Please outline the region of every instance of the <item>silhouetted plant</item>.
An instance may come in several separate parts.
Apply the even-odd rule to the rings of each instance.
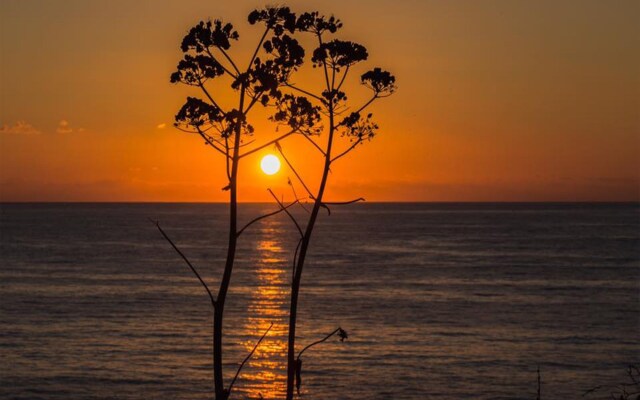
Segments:
[[[280,143],[276,143],[276,147],[313,203],[304,231],[291,213],[287,212],[299,231],[300,237],[294,255],[289,322],[287,366],[287,400],[293,399],[293,389],[300,361],[295,355],[296,327],[299,295],[303,270],[308,252],[312,235],[320,209],[325,209],[330,213],[330,206],[349,204],[365,200],[361,198],[344,202],[327,202],[324,197],[331,166],[358,146],[374,137],[378,128],[371,113],[362,114],[375,100],[392,95],[396,89],[395,78],[392,74],[379,68],[375,68],[361,75],[360,83],[372,91],[370,99],[353,111],[349,112],[348,98],[343,86],[351,68],[356,64],[369,58],[365,47],[357,43],[335,39],[327,40],[329,35],[335,34],[342,26],[342,22],[334,17],[325,17],[316,12],[301,14],[296,21],[296,31],[311,34],[318,44],[311,57],[312,65],[319,70],[324,87],[320,93],[315,93],[290,82],[284,84],[293,92],[303,95],[305,100],[298,98],[294,102],[286,95],[276,101],[277,111],[271,120],[298,129],[320,154],[323,160],[322,175],[317,189],[312,191],[299,174],[286,156]],[[313,138],[321,133],[327,133],[326,144],[320,145]],[[337,152],[335,146],[340,145],[340,137],[347,140],[342,142],[343,149]],[[274,196],[281,208],[285,206]]]
[[[189,97],[175,116],[175,126],[182,131],[198,135],[209,146],[225,158],[227,183],[223,190],[229,191],[229,220],[227,254],[219,289],[215,295],[193,265],[156,221],[157,228],[188,265],[208,294],[213,312],[213,370],[215,398],[219,400],[227,399],[243,365],[253,352],[242,362],[228,389],[224,386],[222,363],[222,346],[224,309],[233,269],[238,237],[252,224],[262,219],[286,210],[298,201],[296,201],[271,213],[257,217],[239,230],[237,222],[237,181],[239,166],[242,158],[295,133],[308,132],[308,126],[313,124],[318,117],[317,112],[306,99],[283,93],[280,88],[287,85],[290,76],[303,62],[305,52],[301,45],[290,35],[296,31],[298,19],[287,7],[268,7],[250,13],[247,21],[252,25],[262,23],[264,30],[251,57],[243,70],[228,52],[232,46],[241,37],[232,24],[220,20],[202,21],[192,27],[183,40],[180,47],[184,54],[170,78],[171,82],[191,86],[198,89],[203,98]],[[275,139],[245,152],[246,138],[254,136],[254,129],[247,116],[256,104],[266,106],[276,104],[287,114],[273,117],[287,123],[290,129]],[[209,89],[210,81],[225,79],[231,93],[236,96],[237,108],[224,109]]]
[[[341,343],[348,338],[348,334],[340,326],[338,328],[323,338],[312,343],[303,348],[298,354],[296,358],[295,369],[295,384],[298,395],[300,395],[300,390],[302,382],[302,361],[301,357],[304,352],[315,346],[324,342],[334,335],[338,335],[339,336]]]
[[[602,385],[597,386],[586,391],[582,396],[592,399],[596,398],[618,400],[640,400],[640,368],[637,364],[628,366],[626,371],[627,377],[627,382],[620,383],[616,384]],[[601,395],[598,397],[593,397],[599,394]]]

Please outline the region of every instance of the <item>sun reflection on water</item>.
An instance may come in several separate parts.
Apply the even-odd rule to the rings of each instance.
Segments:
[[[246,398],[255,399],[271,399],[284,397],[286,390],[286,349],[288,292],[287,254],[283,248],[281,240],[282,230],[278,228],[278,222],[272,221],[265,221],[261,227],[261,236],[256,245],[256,249],[259,256],[254,270],[257,286],[253,291],[249,306],[248,318],[244,328],[244,335],[250,339],[242,343],[247,351],[251,351],[256,342],[268,328],[272,322],[273,326],[246,366],[241,375],[242,386],[238,388]]]

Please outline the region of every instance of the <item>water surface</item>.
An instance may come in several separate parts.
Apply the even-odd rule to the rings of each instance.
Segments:
[[[332,216],[323,215],[315,234],[303,279],[298,344],[305,345],[341,326],[350,333],[349,341],[332,340],[305,353],[302,392],[305,399],[510,399],[535,398],[537,365],[541,365],[544,398],[577,398],[590,386],[621,381],[626,364],[640,361],[640,207],[636,204],[360,204],[333,210]],[[224,264],[227,210],[222,204],[5,204],[0,207],[0,399],[203,399],[211,397],[211,310],[206,293],[147,218],[157,219],[215,288]],[[296,243],[296,229],[284,215],[258,223],[242,235],[227,308],[224,357],[227,381],[270,323],[275,325],[242,374],[235,393],[236,398],[281,398],[284,384],[288,301],[292,253]],[[242,204],[242,221],[275,209],[268,204]]]

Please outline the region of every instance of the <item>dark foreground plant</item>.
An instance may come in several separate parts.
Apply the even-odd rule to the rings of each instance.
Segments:
[[[295,384],[298,395],[300,395],[300,389],[302,382],[302,358],[303,353],[311,348],[324,342],[333,336],[337,334],[341,342],[342,342],[348,338],[348,333],[339,327],[321,339],[311,343],[302,349],[298,354],[296,358],[295,369]]]
[[[637,364],[628,366],[626,371],[627,381],[621,383],[605,385],[599,385],[586,391],[583,395],[583,397],[594,399],[598,398],[601,399],[624,400],[640,400],[640,368]]]
[[[343,86],[352,67],[369,56],[363,45],[330,37],[343,26],[335,17],[325,17],[316,12],[302,14],[298,17],[286,7],[269,7],[249,13],[249,24],[264,24],[264,31],[246,67],[241,69],[228,52],[233,42],[239,40],[239,35],[232,25],[218,20],[202,22],[192,28],[182,41],[181,49],[184,55],[170,81],[191,86],[199,90],[203,98],[189,97],[176,115],[175,127],[183,131],[198,135],[209,146],[224,157],[228,184],[222,189],[229,192],[229,217],[227,255],[218,291],[214,294],[192,263],[156,221],[156,226],[190,268],[206,291],[213,310],[213,374],[215,399],[227,400],[242,367],[263,339],[258,340],[255,348],[240,365],[230,385],[226,387],[223,379],[222,346],[224,307],[232,276],[238,238],[252,223],[283,211],[293,220],[300,236],[294,253],[287,354],[287,400],[292,399],[296,377],[298,389],[301,382],[301,357],[304,351],[336,334],[346,339],[346,333],[340,328],[321,340],[306,347],[296,355],[295,350],[297,311],[302,274],[314,227],[321,209],[329,211],[331,206],[349,204],[365,200],[361,198],[344,202],[330,202],[323,199],[331,166],[361,144],[373,138],[378,128],[370,113],[363,113],[376,100],[391,95],[395,90],[395,77],[388,72],[375,68],[361,75],[360,82],[371,91],[371,97],[352,112]],[[304,229],[287,209],[300,202],[298,198],[286,206],[271,192],[279,207],[277,211],[257,217],[240,229],[237,224],[238,202],[238,173],[242,158],[274,144],[314,204]],[[322,175],[317,189],[312,191],[286,157],[280,142],[292,134],[301,134],[322,156]],[[296,31],[311,34],[317,44],[310,61],[320,72],[324,88],[317,94],[291,83],[289,76],[302,65],[306,53],[293,35]],[[287,127],[286,134],[246,151],[247,138],[254,136],[254,129],[247,117],[256,104],[276,107],[271,120]],[[213,96],[208,84],[211,80],[225,79],[232,96]],[[222,99],[235,98],[237,107],[222,108]],[[326,142],[322,146],[313,139],[322,133],[326,133]]]
[[[222,190],[229,191],[229,212],[228,239],[226,259],[218,290],[215,294],[186,256],[156,222],[157,227],[190,268],[206,291],[212,307],[213,319],[213,375],[215,398],[219,400],[227,400],[244,362],[243,362],[230,385],[225,388],[223,376],[222,347],[224,309],[233,271],[238,238],[250,225],[262,219],[286,210],[296,202],[283,207],[276,211],[256,218],[240,229],[237,222],[238,206],[238,173],[241,161],[244,157],[304,129],[303,122],[312,123],[314,116],[304,99],[282,93],[281,88],[288,84],[289,76],[303,63],[304,49],[291,35],[295,32],[298,19],[287,7],[268,7],[250,12],[248,20],[251,25],[262,24],[264,29],[252,54],[247,63],[239,64],[228,54],[232,44],[239,39],[239,34],[232,24],[219,20],[203,21],[192,27],[181,43],[183,57],[170,77],[170,82],[187,85],[197,89],[202,97],[187,97],[186,101],[175,117],[175,126],[179,129],[199,136],[205,144],[225,158],[225,174],[228,183]],[[291,118],[300,122],[291,121],[289,131],[273,140],[243,152],[245,146],[250,144],[246,139],[253,136],[254,128],[249,122],[248,115],[255,105],[268,106],[276,103],[281,108],[289,108]],[[210,81],[220,81],[227,86],[227,91],[211,90]],[[223,100],[235,99],[236,106],[223,108]]]
[[[296,21],[296,30],[311,35],[317,44],[310,60],[319,72],[322,90],[316,93],[311,90],[289,82],[284,85],[294,93],[302,94],[305,98],[296,100],[305,107],[297,107],[295,102],[277,102],[278,110],[272,118],[276,122],[298,129],[306,134],[306,138],[320,154],[322,167],[320,182],[315,190],[311,190],[286,156],[281,145],[276,142],[276,147],[313,204],[304,230],[291,214],[287,213],[294,222],[300,235],[294,256],[290,306],[287,360],[287,400],[293,399],[296,374],[299,369],[295,350],[298,303],[303,271],[313,232],[321,209],[325,209],[330,214],[330,206],[350,204],[365,200],[361,198],[344,202],[331,202],[324,199],[331,167],[340,159],[375,136],[378,126],[374,121],[371,113],[365,113],[366,109],[377,100],[392,95],[396,89],[395,76],[379,68],[374,68],[360,75],[360,83],[371,91],[371,97],[355,109],[350,108],[344,85],[353,66],[369,58],[365,46],[331,37],[342,27],[342,22],[334,17],[326,17],[315,12],[301,14]],[[324,144],[320,144],[313,138],[322,132],[326,135]]]

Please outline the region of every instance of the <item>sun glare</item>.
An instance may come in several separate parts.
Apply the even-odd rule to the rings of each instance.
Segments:
[[[275,155],[269,154],[262,158],[261,163],[261,168],[264,173],[268,175],[272,175],[276,173],[280,170],[280,165],[281,167],[280,160]]]

